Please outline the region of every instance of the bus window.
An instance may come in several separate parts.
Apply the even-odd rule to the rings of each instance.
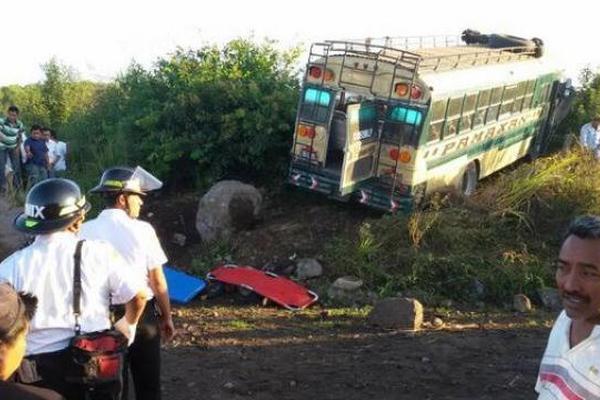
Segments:
[[[408,144],[415,146],[418,142],[418,134],[423,118],[422,112],[418,110],[401,106],[395,106],[389,110],[385,123],[384,123],[382,135],[386,141],[401,145]]]
[[[300,107],[300,118],[321,123],[328,122],[330,103],[332,99],[332,95],[331,92],[312,88],[307,88],[304,93]]]
[[[459,128],[460,132],[470,130],[472,125],[477,98],[477,94],[466,95],[463,105],[463,110]]]
[[[426,142],[436,141],[440,139],[446,114],[447,103],[449,102],[445,99],[434,102],[431,108],[431,123],[429,131],[429,136]]]
[[[444,126],[443,135],[444,138],[456,134],[458,131],[458,123],[460,118],[464,97],[460,97],[458,98],[454,98],[449,100],[447,112],[446,121]]]
[[[492,90],[490,102],[490,106],[487,111],[486,115],[485,124],[496,121],[498,117],[502,95],[504,88],[502,87],[497,87]]]
[[[485,121],[485,115],[490,101],[491,89],[480,91],[477,103],[477,109],[474,115],[473,128],[483,125]]]

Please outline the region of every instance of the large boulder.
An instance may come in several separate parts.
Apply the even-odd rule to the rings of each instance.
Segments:
[[[420,302],[415,299],[409,298],[402,298],[398,297],[384,299],[376,303],[368,318],[370,324],[379,326],[383,328],[405,330],[418,330],[421,326],[423,322],[423,307]]]
[[[13,222],[17,214],[19,214],[23,209],[12,206],[8,200],[0,196],[0,261],[13,252],[24,245],[27,239],[25,235],[16,230],[13,226]]]
[[[210,242],[219,239],[228,239],[232,232],[252,227],[259,217],[262,203],[262,195],[255,187],[238,181],[228,180],[219,182],[212,187],[200,200],[196,217],[196,228],[204,242]]]

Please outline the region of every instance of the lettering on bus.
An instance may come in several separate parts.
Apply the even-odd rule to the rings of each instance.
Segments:
[[[422,159],[429,161],[438,157],[442,157],[467,148],[471,146],[482,142],[486,142],[518,128],[538,119],[539,119],[542,110],[538,109],[528,113],[520,115],[502,122],[500,122],[489,127],[485,127],[469,133],[464,136],[461,135],[449,141],[444,141],[431,147],[426,149]]]

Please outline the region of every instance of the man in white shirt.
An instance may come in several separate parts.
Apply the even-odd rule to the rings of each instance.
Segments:
[[[160,352],[161,336],[163,341],[170,341],[175,333],[172,319],[167,285],[162,266],[167,260],[154,229],[150,224],[137,219],[143,202],[142,197],[148,191],[160,188],[163,183],[141,168],[114,167],[106,170],[103,174],[99,184],[91,192],[100,193],[104,198],[106,207],[97,218],[84,224],[80,234],[82,238],[106,240],[114,246],[126,261],[130,270],[134,271],[138,280],[146,286],[151,295],[133,343],[129,350],[129,361],[137,400],[161,399],[160,384]],[[158,307],[159,316],[155,315]]]
[[[51,178],[55,177],[54,170],[54,166],[57,160],[57,155],[56,151],[57,143],[51,136],[51,129],[43,126],[42,131],[43,135],[43,139],[46,141],[46,145],[48,150],[48,159],[49,163],[48,168],[48,177]]]
[[[57,134],[55,130],[50,128],[45,128],[45,135],[48,141],[47,144],[49,150],[49,154],[51,166],[49,173],[53,176],[60,177],[64,177],[67,168],[66,164],[67,150],[67,145],[65,142],[58,140]]]
[[[600,116],[596,116],[589,123],[585,124],[581,127],[580,134],[580,141],[582,146],[592,152],[596,158],[600,158]]]
[[[541,364],[535,389],[539,394],[538,400],[575,399],[595,400],[600,399],[600,325],[600,260],[600,216],[583,216],[573,221],[570,225],[559,253],[556,270],[556,280],[559,293],[562,299],[564,309],[553,326]]]
[[[38,311],[32,320],[27,338],[26,358],[19,372],[20,381],[60,392],[68,400],[83,399],[87,393],[91,399],[117,399],[120,395],[120,385],[103,387],[89,393],[84,387],[67,381],[65,375],[71,360],[68,346],[75,333],[78,321],[82,333],[104,330],[111,326],[109,308],[111,302],[125,303],[125,317],[114,325],[127,336],[134,335],[136,325],[146,303],[145,288],[129,274],[123,273],[126,268],[124,261],[112,246],[105,242],[87,241],[83,243],[81,258],[81,312],[77,321],[73,309],[74,253],[79,239],[76,235],[90,206],[75,183],[65,179],[48,179],[34,186],[26,196],[25,212],[16,217],[14,225],[19,230],[37,237],[31,245],[14,253],[0,264],[0,279],[10,282],[16,290],[30,293],[38,298]]]

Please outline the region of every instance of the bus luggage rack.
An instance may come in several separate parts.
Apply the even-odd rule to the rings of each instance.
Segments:
[[[460,36],[416,36],[394,38],[389,37],[347,41],[328,41],[312,44],[310,50],[308,64],[321,66],[327,68],[333,57],[337,60],[342,59],[338,85],[351,84],[367,88],[373,93],[373,86],[376,74],[381,64],[393,65],[393,78],[409,75],[413,82],[418,72],[437,72],[530,59],[539,56],[539,49],[529,45],[493,48],[479,44],[462,44]],[[350,71],[371,72],[370,84],[365,85],[354,82],[348,82],[344,80],[344,72]],[[364,59],[365,63],[357,62],[356,59]],[[390,87],[390,97],[394,88]],[[324,75],[320,84],[324,84]],[[370,61],[375,63],[366,63]]]

